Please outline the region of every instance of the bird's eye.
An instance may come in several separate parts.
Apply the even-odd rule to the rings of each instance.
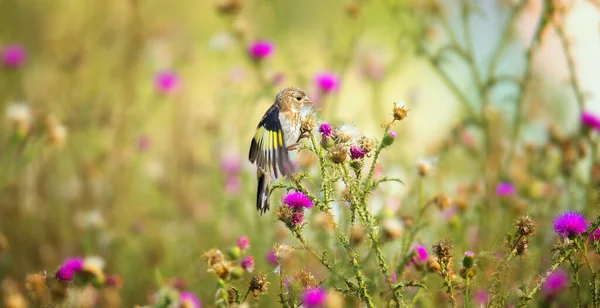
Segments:
[[[297,101],[301,101],[301,97],[297,96],[294,96],[294,99]]]

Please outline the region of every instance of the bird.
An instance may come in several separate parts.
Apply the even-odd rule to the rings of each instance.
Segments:
[[[288,87],[280,91],[276,96],[274,102],[266,112],[260,121],[250,145],[249,156],[250,163],[256,163],[258,185],[256,199],[256,208],[261,215],[270,210],[269,193],[270,180],[291,175],[294,171],[294,167],[290,160],[288,152],[296,149],[302,136],[301,129],[301,111],[304,106],[312,103],[304,91],[295,87]]]

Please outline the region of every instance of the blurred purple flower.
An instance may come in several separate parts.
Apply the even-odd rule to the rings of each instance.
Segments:
[[[181,307],[192,308],[201,308],[201,304],[199,300],[193,293],[189,292],[181,292],[179,296],[180,305]]]
[[[71,281],[75,273],[71,268],[65,267],[60,267],[55,274],[55,277],[58,279],[65,281]]]
[[[589,233],[588,239],[592,241],[599,241],[600,239],[600,229],[595,229],[594,231]]]
[[[350,157],[354,160],[360,159],[364,157],[365,156],[365,152],[358,146],[354,145],[350,147]]]
[[[427,249],[425,246],[421,245],[416,245],[413,247],[414,251],[414,255],[410,260],[411,263],[422,263],[426,261],[427,261],[428,256]]]
[[[515,194],[515,190],[514,186],[509,183],[506,182],[502,182],[498,184],[496,188],[496,195],[502,197],[510,196]]]
[[[73,257],[75,258],[70,258],[65,260],[62,264],[61,267],[66,268],[68,268],[74,271],[75,272],[77,272],[81,270],[83,266],[83,259],[79,257]]]
[[[394,131],[390,131],[389,134],[389,136],[391,139],[395,139],[397,137],[397,133]]]
[[[251,256],[245,256],[241,261],[240,265],[244,270],[248,272],[252,272],[254,268],[254,258]]]
[[[271,42],[264,40],[259,40],[254,42],[249,45],[247,51],[250,57],[255,60],[260,60],[269,57],[272,53],[274,49],[273,45]]]
[[[274,86],[278,86],[284,82],[286,78],[285,79],[285,75],[281,72],[278,72],[274,74],[271,80],[272,85]]]
[[[391,273],[390,276],[390,280],[393,282],[391,283],[396,283],[397,281],[397,274],[395,273]]]
[[[330,137],[332,134],[332,129],[329,123],[322,123],[319,127],[319,131],[321,134],[323,138],[328,137]]]
[[[303,306],[309,308],[319,307],[320,306],[324,304],[326,300],[326,293],[324,289],[316,287],[318,288],[310,288],[305,290],[302,295],[301,300]]]
[[[265,256],[268,263],[275,266],[279,264],[278,263],[277,258],[272,250],[269,250]]]
[[[555,295],[559,293],[564,290],[568,283],[568,275],[561,270],[556,270],[550,273],[542,285],[542,290],[546,297],[550,297]]]
[[[241,169],[241,161],[239,157],[234,155],[226,155],[228,156],[224,156],[221,160],[221,169],[225,174],[230,175],[235,175],[239,173]]]
[[[136,142],[136,144],[138,151],[143,152],[144,152],[148,151],[151,145],[151,140],[149,136],[147,135],[143,135],[139,136]]]
[[[331,72],[322,72],[315,75],[314,80],[315,84],[319,87],[319,89],[323,92],[329,93],[334,91],[338,88],[339,84],[339,79],[335,73]]]
[[[485,305],[488,303],[489,299],[489,295],[487,291],[483,289],[479,289],[474,292],[474,298],[475,302],[479,305]]]
[[[177,91],[179,84],[179,78],[174,71],[164,70],[160,71],[155,75],[154,84],[157,91],[163,94],[171,94]]]
[[[16,44],[10,44],[5,46],[2,50],[1,55],[3,66],[7,68],[17,68],[24,64],[26,60],[26,52],[24,48],[20,45]]]
[[[242,250],[244,250],[250,247],[249,242],[249,237],[245,235],[239,237],[236,242],[236,246]]]
[[[289,192],[284,198],[283,203],[285,204],[289,207],[293,209],[299,210],[303,208],[311,208],[313,205],[312,201],[303,193],[301,192]]]
[[[292,213],[291,219],[291,223],[294,225],[298,225],[302,224],[304,216],[303,212],[299,211],[296,211]]]
[[[585,111],[581,113],[580,118],[581,124],[597,131],[600,131],[600,118],[589,112]]]
[[[240,192],[241,186],[241,182],[239,178],[235,176],[230,176],[226,178],[224,186],[225,190],[226,193],[232,195],[236,195]]]
[[[586,231],[587,226],[587,222],[582,214],[574,212],[565,212],[555,217],[554,222],[554,231],[559,235],[565,237],[570,237],[578,235]]]

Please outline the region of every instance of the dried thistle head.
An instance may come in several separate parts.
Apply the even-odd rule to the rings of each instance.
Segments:
[[[515,247],[516,251],[516,255],[520,256],[524,255],[527,251],[529,240],[530,239],[524,238],[520,238],[517,242]]]
[[[290,207],[286,206],[278,206],[275,212],[278,219],[279,220],[283,222],[287,225],[287,224],[290,220],[291,216],[292,218],[293,211]]]
[[[294,276],[295,280],[299,281],[300,285],[304,288],[302,289],[312,288],[318,286],[318,282],[312,274],[308,272],[303,269],[302,269]]]
[[[431,272],[435,273],[439,273],[441,269],[441,267],[439,263],[434,256],[429,256],[427,259],[427,269]]]
[[[314,114],[309,110],[311,109],[304,109],[308,111],[301,113],[301,132],[303,133],[312,131],[316,124],[316,120]]]
[[[215,6],[218,12],[222,14],[234,14],[238,12],[241,8],[241,0],[218,0],[215,4]]]
[[[26,277],[26,281],[25,286],[36,303],[44,303],[49,301],[48,289],[46,285],[46,277],[39,274],[31,274]]]
[[[220,250],[213,248],[204,254],[204,256],[207,260],[208,265],[211,266],[224,260],[224,256],[222,252]]]
[[[293,248],[289,246],[288,245],[275,243],[273,246],[273,251],[277,259],[281,261],[286,260],[290,257],[293,251]]]
[[[443,210],[447,208],[452,202],[452,200],[449,196],[444,193],[441,193],[437,195],[430,201],[434,204],[441,210]]]
[[[253,296],[257,297],[259,295],[268,291],[268,285],[269,284],[264,274],[256,274],[251,280],[249,286],[249,292],[251,292]]]
[[[375,149],[376,143],[374,139],[363,135],[359,138],[358,143],[359,146],[367,155]]]
[[[529,236],[535,234],[535,224],[532,219],[528,216],[521,216],[517,221],[515,225],[516,227],[516,231],[517,235],[525,236]]]
[[[214,272],[216,276],[224,280],[228,278],[233,271],[234,269],[230,261],[222,261],[212,265],[208,270],[210,272]]]
[[[333,162],[337,164],[339,164],[343,163],[346,159],[348,155],[348,148],[341,144],[337,144],[335,145],[329,149],[327,157]]]
[[[394,120],[399,121],[403,120],[407,116],[408,110],[404,104],[400,102],[398,102],[394,104],[393,108],[393,112]]]
[[[443,264],[447,265],[451,264],[452,260],[452,254],[451,256],[453,246],[451,242],[448,240],[442,240],[433,245],[432,250],[438,261],[439,262]]]

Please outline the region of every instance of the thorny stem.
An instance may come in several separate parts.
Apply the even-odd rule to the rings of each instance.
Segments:
[[[446,292],[450,298],[451,303],[452,307],[456,307],[456,300],[454,295],[454,291],[452,285],[452,278],[449,272],[448,271],[448,264],[445,262],[440,262],[441,272],[442,275],[444,279],[444,284],[446,288]]]
[[[524,307],[526,306],[528,301],[532,299],[533,299],[533,297],[541,287],[542,285],[545,281],[550,273],[551,273],[561,264],[568,258],[568,254],[562,256],[554,263],[552,265],[547,272],[547,273],[534,287],[531,291],[524,296],[522,296],[519,306]]]

